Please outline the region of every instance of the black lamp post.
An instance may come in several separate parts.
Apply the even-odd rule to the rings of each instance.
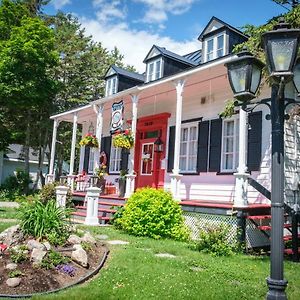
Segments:
[[[300,58],[298,58],[294,67],[293,74],[294,72],[293,82],[296,90],[298,94],[298,97],[300,97]]]
[[[284,247],[283,236],[284,214],[284,134],[285,102],[284,91],[285,83],[293,77],[293,71],[298,72],[294,79],[295,85],[299,87],[299,64],[294,68],[299,42],[300,30],[290,29],[289,25],[282,21],[271,31],[263,34],[263,44],[266,55],[267,66],[273,81],[272,86],[271,105],[269,105],[271,112],[272,134],[272,173],[271,180],[272,184],[271,195],[271,257],[270,261],[271,265],[270,276],[267,280],[268,288],[267,299],[277,300],[287,299],[285,291],[287,283],[283,275],[283,263]],[[236,60],[226,64],[228,71],[229,81],[235,97],[242,102],[244,108],[253,99],[260,83],[262,64],[247,52],[243,51]],[[266,98],[259,103],[266,103]]]

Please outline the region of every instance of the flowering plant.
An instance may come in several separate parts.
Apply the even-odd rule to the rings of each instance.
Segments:
[[[99,146],[98,141],[95,135],[94,135],[90,133],[86,134],[84,138],[82,138],[80,142],[79,141],[80,146],[87,146],[97,148]]]
[[[113,143],[114,147],[119,148],[131,149],[134,145],[134,138],[132,133],[131,130],[127,129],[122,132],[120,131],[113,135]]]
[[[97,175],[99,179],[104,179],[104,176],[108,175],[107,174],[107,166],[105,164],[101,164],[99,168],[96,168],[94,174],[95,172],[96,177]]]

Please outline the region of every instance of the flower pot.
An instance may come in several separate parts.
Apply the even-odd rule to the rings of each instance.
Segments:
[[[125,196],[126,186],[126,178],[119,178],[119,182],[118,180],[119,186],[119,197],[123,197]]]
[[[101,193],[101,195],[105,194],[105,191],[106,179],[102,178],[98,178],[97,183],[97,187],[101,189],[100,195]]]

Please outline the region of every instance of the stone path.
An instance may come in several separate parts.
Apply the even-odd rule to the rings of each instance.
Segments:
[[[176,256],[172,254],[168,253],[159,253],[154,255],[157,257],[166,258],[176,258]]]
[[[18,208],[20,206],[19,203],[15,202],[7,202],[3,201],[1,202],[0,203],[0,207],[5,207]]]
[[[18,220],[16,219],[4,219],[0,218],[0,223],[9,223],[18,222]]]
[[[111,240],[106,242],[109,244],[114,245],[125,245],[129,244],[129,242],[120,240]]]

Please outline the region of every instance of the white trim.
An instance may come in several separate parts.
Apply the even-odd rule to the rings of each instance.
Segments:
[[[153,176],[153,169],[154,155],[154,142],[149,142],[147,143],[141,143],[141,150],[142,150],[140,161],[141,159],[140,171],[140,175],[145,176]],[[142,172],[143,166],[143,154],[144,146],[146,145],[151,145],[153,146],[152,148],[152,152],[151,167],[151,171],[150,175],[149,173],[144,173]]]
[[[221,57],[225,55],[226,51],[227,44],[226,41],[226,33],[227,32],[223,31],[210,37],[204,40],[205,48],[204,46],[205,51],[203,59],[204,59],[204,63]],[[223,49],[222,55],[218,57],[217,55],[218,49],[217,47],[218,43],[218,38],[221,36],[223,36],[223,48],[219,48],[222,49]],[[208,59],[208,43],[209,41],[213,41],[213,47],[212,52],[209,52],[212,54],[212,58],[210,59]]]
[[[3,160],[7,161],[20,162],[24,163],[25,161],[20,159],[10,158],[3,158]],[[38,161],[35,161],[29,160],[29,163],[36,164],[38,164]],[[43,162],[43,165],[48,165],[48,162]]]
[[[161,58],[151,60],[151,61],[147,63],[146,72],[146,82],[149,82],[160,79],[162,77],[162,73],[163,63],[162,57],[159,57]],[[150,72],[150,65],[153,65],[153,72],[151,74],[152,76],[151,81],[149,77],[150,77],[149,70]],[[160,62],[160,67],[159,72],[157,70],[157,62]],[[159,74],[157,78],[156,75],[158,72]]]
[[[112,145],[114,144],[111,144],[110,156],[109,167],[109,173],[112,174],[120,174],[121,167],[122,153],[121,148],[117,148]],[[111,167],[118,167],[116,168],[120,170],[112,170],[113,168]],[[115,157],[113,160],[113,150],[115,153]],[[119,155],[119,159],[118,157]]]
[[[119,76],[115,75],[110,78],[106,80],[105,89],[105,97],[110,96],[117,93],[118,88],[118,77]],[[114,82],[114,86],[113,84]]]

